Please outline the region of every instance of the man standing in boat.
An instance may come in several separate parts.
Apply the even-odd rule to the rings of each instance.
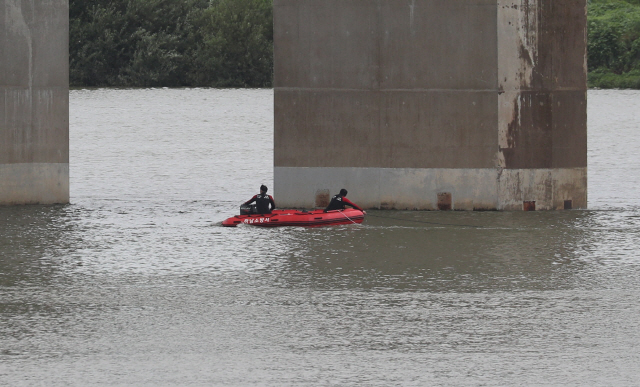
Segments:
[[[266,193],[268,189],[265,185],[261,185],[260,190],[260,194],[255,195],[248,201],[242,205],[248,205],[254,202],[256,203],[256,209],[258,214],[270,214],[273,209],[275,209],[275,204],[274,200],[272,196]]]
[[[341,189],[339,194],[333,196],[329,204],[325,209],[324,212],[335,210],[344,210],[345,206],[349,206],[364,212],[364,210],[351,201],[346,197],[347,193],[347,189]]]

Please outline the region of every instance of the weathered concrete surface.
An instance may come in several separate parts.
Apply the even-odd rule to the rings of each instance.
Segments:
[[[498,0],[498,88],[500,92],[498,109],[499,121],[499,166],[506,168],[565,168],[586,167],[586,142],[586,3],[580,0]]]
[[[64,203],[63,198],[68,198],[69,194],[69,163],[22,163],[14,164],[0,164],[0,176],[2,176],[2,183],[0,186],[0,197],[4,198],[2,204],[54,203]],[[11,198],[16,198],[14,202]]]
[[[586,208],[586,0],[274,0],[275,170],[274,190],[281,205],[307,207],[318,203],[317,193],[348,188],[350,198],[367,207],[437,209],[437,196],[451,199],[452,209],[523,209],[523,201],[537,201],[535,209]]]
[[[337,167],[317,168],[276,167],[274,177],[286,190],[278,191],[277,200],[298,208],[312,208],[318,206],[317,196],[319,192],[328,191],[333,194],[345,187],[357,187],[349,189],[349,199],[366,208],[425,210],[438,210],[438,195],[447,193],[451,198],[451,210],[522,210],[524,201],[536,202],[536,210],[557,210],[566,208],[566,201],[571,201],[571,208],[586,208],[586,196],[574,187],[586,185],[586,168],[528,169],[498,169],[494,168],[472,169],[455,169],[447,168],[429,169],[407,168],[341,168]]]
[[[496,82],[497,51],[495,26],[496,20],[496,3],[487,0],[461,1],[331,1],[283,0],[274,2],[275,75],[275,166],[340,166],[397,168],[416,167],[493,167],[496,150],[497,101]],[[459,149],[467,160],[460,159]]]
[[[68,0],[56,0],[33,1],[25,0],[4,0],[0,6],[0,204],[47,203],[67,203],[69,199],[69,107],[68,78]]]

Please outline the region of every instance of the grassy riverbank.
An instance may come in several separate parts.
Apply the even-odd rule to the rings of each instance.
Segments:
[[[194,87],[270,87],[272,82],[273,52],[272,0],[70,0],[70,37],[69,46],[70,68],[70,85],[78,87]]]
[[[588,86],[595,88],[629,88],[640,89],[640,0],[589,0],[588,9]]]

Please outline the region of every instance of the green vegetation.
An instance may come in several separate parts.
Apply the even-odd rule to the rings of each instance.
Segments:
[[[640,0],[590,0],[588,6],[588,87],[611,88],[631,88],[640,89]]]
[[[271,87],[273,70],[273,43],[272,0],[70,0],[70,85],[76,86],[157,87],[165,86],[242,87]],[[588,82],[590,87],[611,88],[640,88],[640,0],[588,0]]]
[[[270,87],[272,82],[273,58],[272,0],[70,0],[70,86],[158,87],[163,86],[256,87]]]

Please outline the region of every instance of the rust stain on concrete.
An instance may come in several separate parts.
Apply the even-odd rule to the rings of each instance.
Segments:
[[[442,192],[437,194],[437,204],[438,210],[444,211],[448,211],[452,209],[452,197],[451,193],[447,192]]]
[[[505,167],[513,169],[524,168],[552,168],[552,112],[548,93],[528,92],[521,92],[514,99],[513,103],[514,107],[512,119],[507,125],[506,137],[507,147],[501,149],[505,162]]]
[[[324,208],[328,206],[330,202],[330,191],[327,189],[320,189],[316,191],[315,200],[315,207],[320,207]]]

